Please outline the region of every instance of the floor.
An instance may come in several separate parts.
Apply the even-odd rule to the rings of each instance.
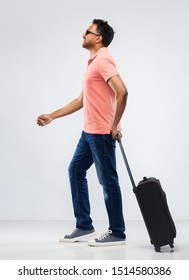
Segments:
[[[189,260],[189,242],[188,238],[189,234],[189,221],[183,220],[175,222],[177,230],[177,236],[175,240],[175,246],[174,251],[171,251],[169,246],[164,246],[161,253],[155,252],[153,246],[150,244],[148,235],[145,227],[143,221],[127,221],[127,242],[126,246],[117,246],[96,248],[88,246],[86,242],[78,242],[73,244],[59,243],[58,240],[60,236],[69,233],[73,230],[73,223],[69,221],[0,221],[0,260],[126,260]],[[96,221],[94,224],[98,235],[107,230],[106,222],[102,221]]]

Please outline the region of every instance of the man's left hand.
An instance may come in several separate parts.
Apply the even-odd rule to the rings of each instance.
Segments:
[[[122,133],[117,129],[117,126],[116,128],[112,128],[111,132],[112,136],[112,137],[115,141],[117,137],[120,138],[122,137]]]

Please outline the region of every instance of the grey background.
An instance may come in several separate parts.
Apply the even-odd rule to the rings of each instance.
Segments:
[[[8,0],[0,3],[0,109],[1,129],[0,146],[0,220],[73,220],[72,206],[67,171],[68,166],[83,127],[83,118],[82,111],[54,122],[49,126],[41,128],[36,125],[36,117],[42,113],[48,113],[64,105],[79,95],[89,53],[81,47],[83,33],[94,18],[105,18],[117,33],[109,49],[116,61],[118,69],[127,86],[129,93],[128,105],[122,120],[123,132],[123,141],[136,182],[144,176],[154,176],[160,178],[167,195],[172,214],[175,219],[189,219],[188,160],[189,138],[188,119],[189,87],[188,83],[189,43],[188,29],[189,23],[189,2],[185,0],[109,0],[92,2],[84,0],[77,1],[45,0],[12,1]],[[141,219],[141,215],[137,206],[119,149],[117,149],[118,168],[123,196],[125,219]],[[94,167],[88,173],[93,220],[105,220],[106,216],[101,187],[98,183]]]

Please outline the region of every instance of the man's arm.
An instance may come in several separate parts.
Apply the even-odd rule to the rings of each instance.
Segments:
[[[113,122],[112,127],[112,131],[111,129],[113,139],[116,139],[116,134],[117,136],[118,131],[117,127],[120,121],[126,106],[128,93],[126,87],[123,82],[120,76],[119,75],[115,75],[108,80],[108,83],[116,95],[116,108]]]
[[[49,114],[44,114],[40,115],[37,119],[37,124],[40,126],[44,126],[48,124],[54,120],[55,119],[66,116],[67,115],[71,114],[79,110],[83,107],[83,89],[82,91],[78,98],[75,99],[65,106]]]

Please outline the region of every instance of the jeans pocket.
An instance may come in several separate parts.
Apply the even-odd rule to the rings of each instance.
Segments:
[[[106,133],[105,138],[106,143],[114,148],[116,147],[116,140],[113,139],[111,134],[107,134]]]

